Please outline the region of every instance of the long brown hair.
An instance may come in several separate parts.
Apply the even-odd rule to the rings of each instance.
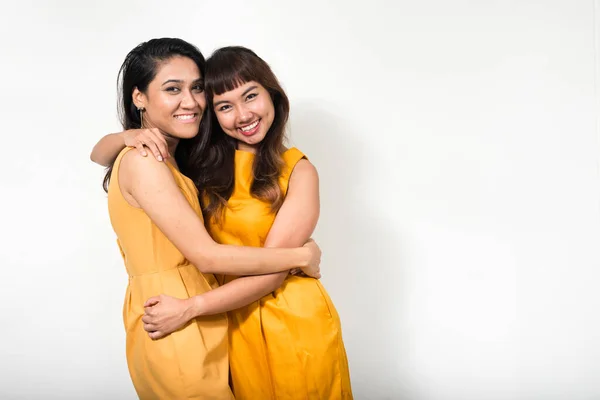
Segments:
[[[202,160],[192,171],[188,171],[188,176],[192,178],[201,191],[201,204],[208,221],[212,218],[217,222],[222,222],[223,213],[234,188],[234,169],[237,141],[224,133],[219,124],[213,108],[213,97],[232,90],[245,83],[253,81],[263,86],[271,96],[275,111],[274,120],[265,137],[257,146],[253,166],[253,181],[250,191],[252,196],[270,204],[272,212],[277,212],[283,203],[283,193],[278,181],[284,164],[282,156],[286,125],[289,115],[289,100],[268,64],[252,51],[246,48],[236,46],[222,48],[214,52],[206,62],[205,87],[207,99],[207,118],[211,121],[203,125],[203,135],[210,135],[209,143]]]

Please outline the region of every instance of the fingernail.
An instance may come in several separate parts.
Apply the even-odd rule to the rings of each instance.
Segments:
[[[162,155],[161,157],[159,154],[158,159],[158,161],[163,161]]]
[[[142,156],[146,157],[145,156],[148,154],[146,152],[142,152]]]

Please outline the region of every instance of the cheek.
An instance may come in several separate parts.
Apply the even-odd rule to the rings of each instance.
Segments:
[[[163,114],[168,114],[170,115],[173,111],[175,109],[178,107],[178,103],[174,97],[175,96],[161,96],[160,101],[159,108]]]
[[[234,130],[234,119],[231,115],[225,114],[217,114],[217,118],[218,122],[222,129],[226,132],[232,130]]]
[[[270,98],[266,98],[266,99],[262,101],[260,105],[261,111],[263,115],[272,117],[274,114],[274,106]]]
[[[275,112],[273,104],[270,100],[271,99],[268,99],[261,102],[259,115],[263,118],[264,125],[267,130],[270,129],[272,123],[274,119]]]

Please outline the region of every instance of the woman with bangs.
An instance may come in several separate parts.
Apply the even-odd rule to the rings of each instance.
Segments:
[[[242,246],[265,247],[297,247],[310,238],[319,218],[319,192],[317,171],[302,152],[295,148],[286,149],[283,144],[290,102],[268,64],[250,50],[242,47],[227,47],[218,50],[207,60],[205,86],[208,104],[207,127],[210,137],[205,153],[187,172],[200,191],[202,209],[209,233],[218,243]],[[258,298],[245,297],[249,302],[229,312],[229,341],[232,390],[237,399],[352,399],[349,371],[343,342],[339,315],[319,280],[284,271],[280,273],[243,278],[265,294]],[[151,335],[158,331],[162,337],[186,324],[194,315],[184,301],[170,296],[162,295],[147,300],[148,315],[144,316],[145,328]],[[154,141],[148,130],[134,130],[120,133],[147,145],[157,157],[168,157],[159,141]],[[240,280],[241,272],[235,275],[223,274],[218,276],[219,283],[225,287]],[[103,146],[104,157],[112,157],[123,147],[119,146]]]

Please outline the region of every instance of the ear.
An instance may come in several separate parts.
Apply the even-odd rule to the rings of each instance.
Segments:
[[[145,108],[146,98],[146,96],[136,87],[135,87],[132,93],[132,97],[134,105],[139,109],[141,108]]]

